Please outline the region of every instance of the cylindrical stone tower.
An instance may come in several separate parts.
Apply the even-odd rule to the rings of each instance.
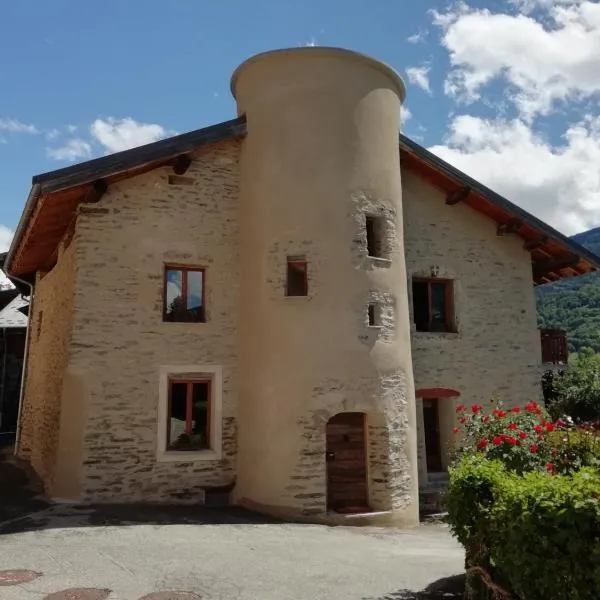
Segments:
[[[398,135],[401,105],[405,92],[402,80],[391,68],[368,57],[342,49],[314,47],[266,52],[244,62],[232,76],[232,91],[248,124],[241,157],[241,280],[238,471],[235,499],[240,503],[275,514],[324,520],[337,513],[371,513],[400,524],[418,523],[418,497],[415,412],[406,270],[403,244],[402,197]]]

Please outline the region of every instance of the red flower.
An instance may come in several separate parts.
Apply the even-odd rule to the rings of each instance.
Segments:
[[[466,417],[465,416],[461,416],[459,420],[459,421],[461,424],[465,424],[467,421]]]
[[[530,446],[530,450],[532,453],[536,453],[538,452],[538,448],[537,444],[531,444]]]
[[[503,438],[499,436],[495,436],[492,441],[494,445],[501,445],[503,442]]]
[[[465,405],[463,404],[458,404],[455,409],[457,413],[459,412],[463,412],[465,409]]]
[[[513,422],[511,422],[510,424],[509,422],[508,429],[511,430],[516,430],[517,428],[517,424]]]
[[[527,435],[526,432],[522,431],[520,431],[518,435],[519,435],[519,438],[524,439],[528,436]]]
[[[482,420],[484,423],[488,423],[490,419],[489,415],[484,415],[486,416],[483,416]]]
[[[510,436],[506,436],[505,441],[511,445],[516,445],[517,441],[514,437]]]
[[[559,419],[556,422],[556,426],[559,427],[564,427],[566,424],[565,420]]]
[[[542,426],[540,425],[536,425],[534,428],[535,432],[539,434],[542,433],[543,433],[544,430]]]
[[[480,439],[477,443],[476,445],[478,449],[482,450],[486,448],[488,444],[488,440],[486,439]]]
[[[511,409],[513,413],[520,413],[521,411],[520,407],[515,407]]]
[[[549,422],[544,423],[544,425],[547,432],[551,432],[554,431],[555,428],[553,424]]]
[[[459,433],[460,429],[456,427],[454,427],[452,431],[453,431],[454,435],[455,434]]]
[[[549,462],[550,463],[546,463],[546,469],[551,472],[553,472],[555,468],[554,464]]]
[[[482,406],[477,404],[473,404],[471,407],[472,413],[475,414],[476,414],[482,410]]]
[[[504,410],[500,409],[494,409],[492,412],[496,417],[501,418],[505,417],[507,413]]]

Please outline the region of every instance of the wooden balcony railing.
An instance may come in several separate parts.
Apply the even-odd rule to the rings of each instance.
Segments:
[[[568,349],[566,332],[562,330],[547,329],[540,330],[541,339],[542,363],[547,364],[567,364],[568,358]]]

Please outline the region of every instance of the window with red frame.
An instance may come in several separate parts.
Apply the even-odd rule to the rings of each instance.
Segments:
[[[166,266],[165,271],[163,309],[163,320],[171,322],[206,322],[205,299],[205,269],[199,268],[176,266]]]
[[[169,396],[167,430],[167,450],[176,451],[194,451],[210,449],[211,394],[211,380],[189,380],[171,379],[169,383]]]
[[[434,332],[455,332],[453,285],[452,280],[428,279],[413,279],[412,290],[413,318],[417,331]]]
[[[308,296],[308,284],[307,261],[303,258],[288,257],[287,262],[286,291],[286,296]]]

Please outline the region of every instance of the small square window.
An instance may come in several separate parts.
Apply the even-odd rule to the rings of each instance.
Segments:
[[[308,296],[308,284],[307,261],[303,258],[288,257],[287,262],[286,291],[286,296]]]
[[[365,223],[367,246],[367,253],[369,257],[383,258],[383,223],[381,218],[368,215],[365,218]]]
[[[417,331],[440,332],[455,332],[454,312],[453,284],[451,280],[425,279],[414,279],[412,285],[413,318]]]
[[[167,451],[196,451],[210,449],[210,427],[212,398],[211,393],[211,380],[185,380],[173,379],[169,381],[168,412],[166,439]]]
[[[205,303],[205,269],[188,267],[167,266],[165,270],[163,312],[163,320],[170,322],[206,322]]]
[[[368,303],[368,323],[369,327],[381,327],[381,306],[377,303]]]

